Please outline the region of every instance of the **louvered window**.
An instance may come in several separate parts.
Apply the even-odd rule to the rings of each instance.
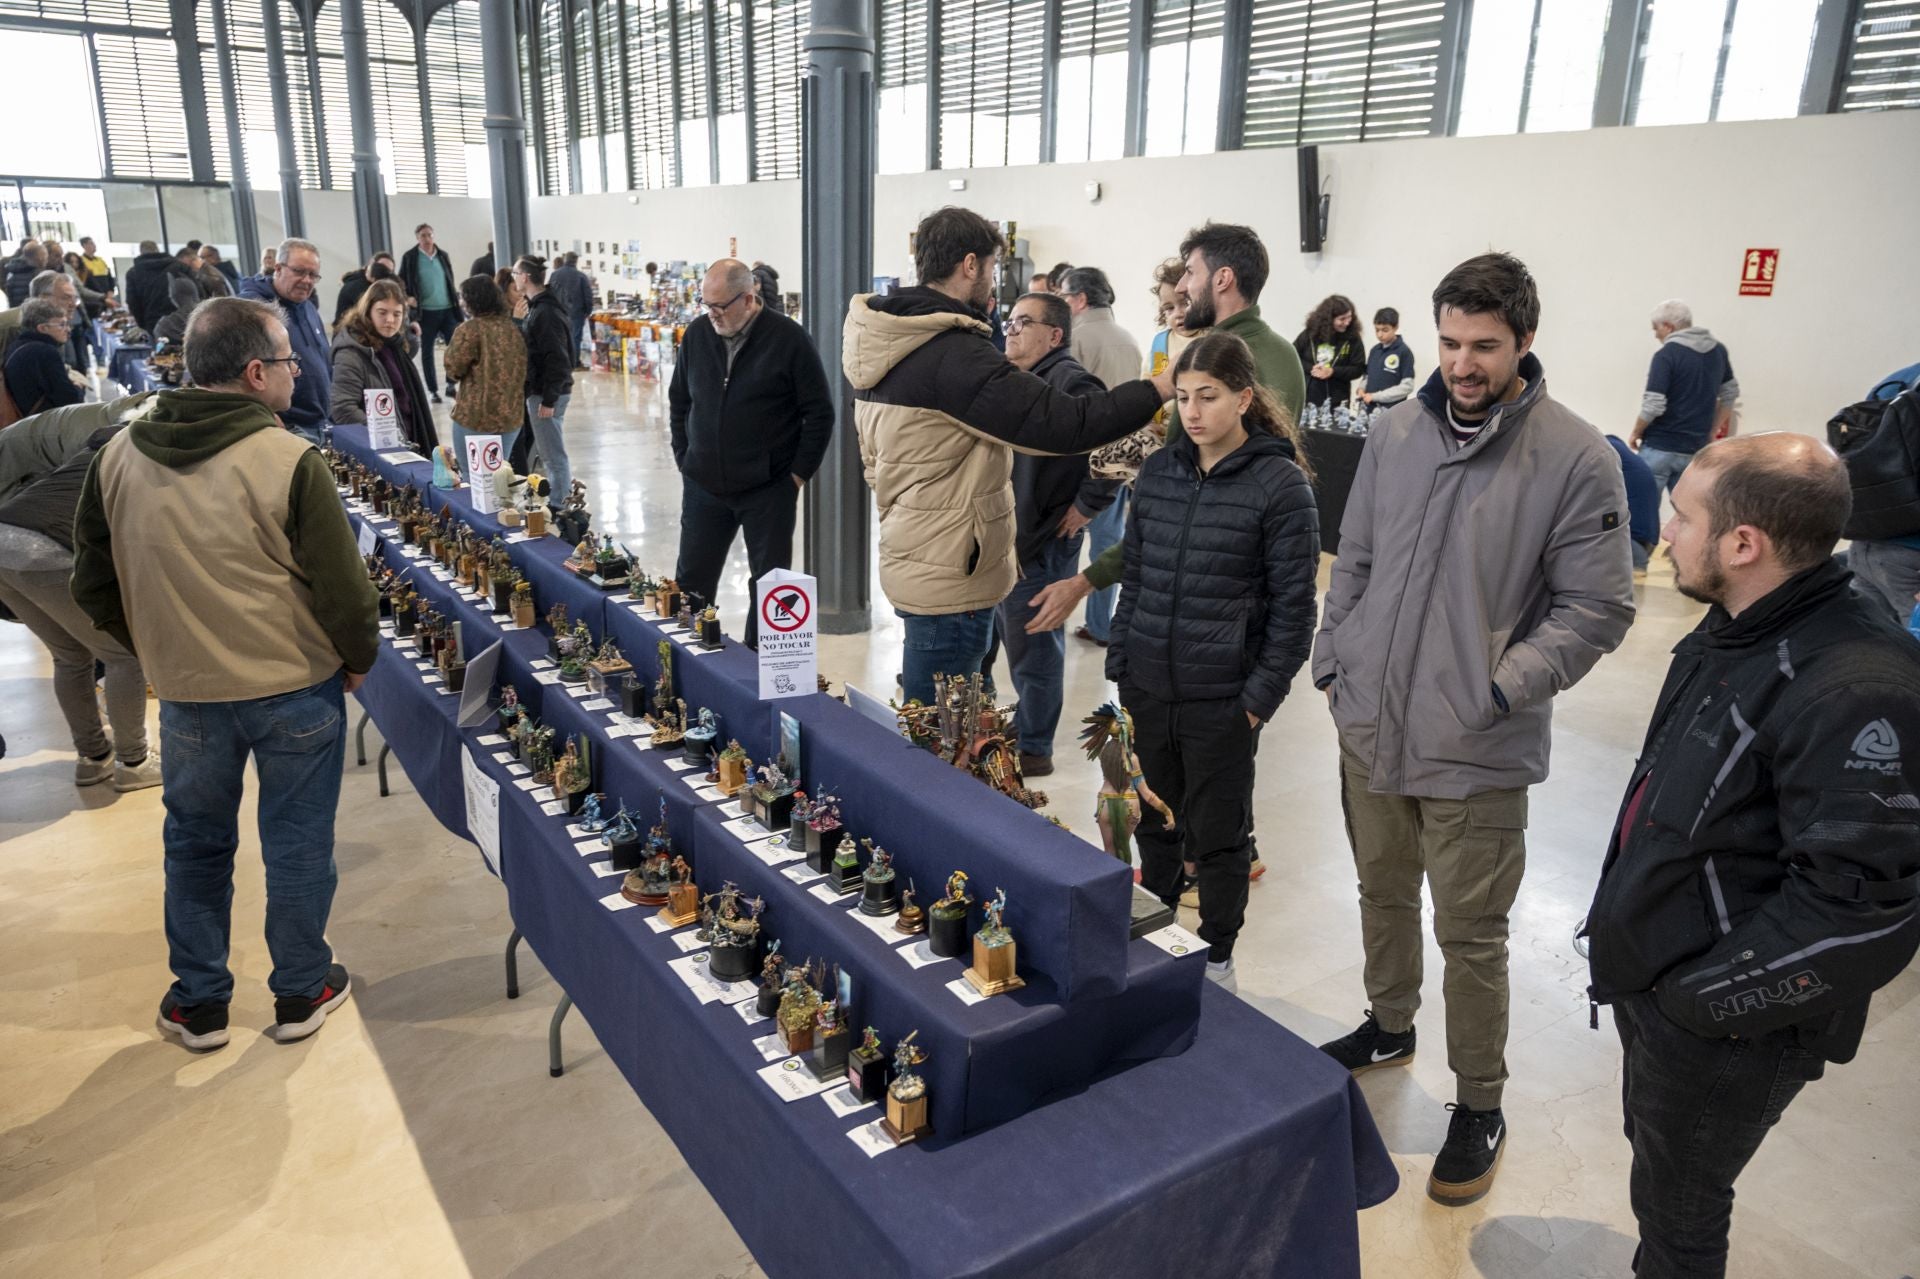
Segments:
[[[1145,155],[1195,154],[1214,151],[1217,139],[1225,9],[1224,0],[1153,0],[1150,19]]]
[[[740,0],[710,0],[713,6],[713,32],[715,61],[718,152],[716,181],[723,184],[739,184],[749,180],[750,168],[747,144],[743,14]]]
[[[1038,162],[1045,0],[937,0],[941,5],[940,155],[942,168],[959,168],[1029,164]]]
[[[1445,7],[1443,0],[1253,0],[1244,144],[1251,147],[1348,142],[1429,134],[1435,109],[1439,46]]]
[[[577,193],[598,193],[605,189],[600,150],[602,90],[595,40],[594,16],[590,5],[584,2],[573,12],[571,49],[574,69],[570,96],[574,104],[575,126],[573,153],[579,158],[574,188]]]
[[[1059,51],[1056,66],[1056,102],[1054,158],[1062,163],[1116,158],[1124,154],[1130,15],[1130,0],[1061,0]]]
[[[192,178],[176,51],[170,39],[96,31],[91,35],[99,90],[104,109],[103,134],[106,173],[112,177]],[[15,113],[14,127],[26,127]]]
[[[457,0],[433,16],[424,35],[434,148],[433,163],[440,195],[476,196],[491,189],[485,130],[485,90],[478,0]]]
[[[144,29],[147,33],[157,35],[167,33],[172,25],[168,0],[0,0],[0,17],[20,16],[105,27]]]
[[[670,22],[672,0],[623,0],[626,6],[628,93],[632,117],[629,135],[629,170],[632,189],[662,189],[673,185],[676,128],[672,108],[673,61]]]
[[[877,170],[883,174],[918,172],[927,169],[927,42],[928,0],[881,0],[877,50]]]
[[[681,89],[678,131],[681,164],[680,181],[685,186],[704,186],[713,183],[711,141],[707,127],[708,117],[706,43],[706,10],[704,0],[675,0]]]
[[[630,190],[627,167],[630,100],[624,69],[625,48],[620,29],[622,13],[621,0],[600,0],[596,12],[598,41],[595,52],[599,67],[602,130],[599,141],[606,171],[606,188],[609,192]]]
[[[536,31],[539,53],[539,89],[543,117],[541,123],[541,161],[542,193],[551,196],[571,194],[577,189],[571,182],[572,174],[567,125],[567,97],[563,45],[567,37],[563,5],[557,0],[548,0],[538,11]]]
[[[810,0],[756,0],[753,10],[755,93],[754,115],[755,137],[754,179],[763,180],[800,178],[802,158],[801,113],[802,82],[806,60],[802,42],[810,21]]]
[[[1860,6],[1841,92],[1841,110],[1850,111],[1920,107],[1920,0],[1867,0]]]

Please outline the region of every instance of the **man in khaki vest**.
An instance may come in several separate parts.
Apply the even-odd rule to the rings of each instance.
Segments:
[[[197,306],[185,334],[185,361],[194,389],[161,392],[149,411],[96,454],[76,509],[73,595],[92,621],[139,656],[161,705],[166,886],[165,925],[175,982],[161,1002],[159,1028],[197,1051],[225,1045],[233,980],[227,965],[238,811],[249,755],[260,777],[259,822],[268,898],[265,935],[274,964],[275,1038],[285,1043],[312,1034],[348,996],[349,980],[324,938],[336,881],[332,840],[344,749],[344,694],[357,689],[378,653],[377,599],[322,455],[279,422],[302,370],[275,308],[256,301],[220,297]]]

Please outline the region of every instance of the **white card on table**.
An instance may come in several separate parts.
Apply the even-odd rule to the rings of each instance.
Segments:
[[[1189,931],[1177,924],[1172,924],[1144,935],[1142,939],[1176,957],[1206,951],[1206,943]]]
[[[601,898],[600,903],[610,911],[618,911],[630,908],[637,904],[623,897],[620,893],[616,892],[609,896]]]
[[[554,686],[561,683],[560,677],[557,673],[549,671],[535,673],[535,679],[537,683],[547,686]]]
[[[921,936],[910,945],[898,947],[894,952],[909,963],[915,970],[943,962],[945,958],[932,952],[929,938]]]
[[[598,697],[581,703],[581,709],[586,710],[603,710],[610,709],[615,704],[611,699],[604,697]]]
[[[531,768],[525,764],[517,762],[511,762],[506,766],[510,774],[516,777],[525,777],[531,774]]]
[[[841,1077],[836,1077],[821,1081],[796,1057],[789,1057],[785,1061],[765,1067],[757,1072],[760,1078],[784,1100],[790,1102],[817,1095],[841,1085]]]
[[[647,924],[650,930],[657,934],[663,934],[671,932],[676,926],[656,912],[648,917]]]
[[[780,873],[794,883],[803,886],[807,885],[823,878],[822,873],[813,870],[810,866],[802,864],[783,869]]]
[[[767,1062],[778,1062],[792,1055],[788,1050],[781,1035],[778,1032],[754,1039],[753,1046]]]
[[[668,967],[674,971],[703,1004],[726,1000],[737,994],[736,988],[731,984],[712,977],[707,968],[709,956],[705,950],[669,962]]]
[[[877,1101],[869,1101],[863,1102],[854,1097],[849,1087],[843,1085],[822,1095],[823,1100],[831,1112],[838,1118],[845,1118],[857,1113],[874,1108],[878,1105]]]
[[[673,935],[670,939],[681,952],[689,954],[706,948],[709,943],[700,939],[697,929],[685,933]]]
[[[505,765],[510,765],[516,762],[513,757],[511,751],[503,750],[492,753],[491,757],[495,762]]]
[[[846,899],[839,894],[828,884],[823,882],[808,889],[808,895],[828,905],[837,905]]]
[[[982,994],[963,976],[945,984],[946,988],[965,1004],[974,1005],[984,1002],[988,996]]]
[[[771,839],[745,844],[747,851],[757,859],[770,867],[778,867],[798,859],[801,855]]]
[[[540,783],[534,781],[530,776],[516,781],[514,784],[516,788],[523,791],[530,792],[540,786]]]
[[[626,872],[616,869],[609,863],[589,863],[590,867],[599,878],[609,878],[617,875],[624,876]]]
[[[563,800],[555,800],[555,801],[541,805],[541,810],[546,816],[563,817],[567,815],[568,804]]]
[[[537,658],[530,663],[531,667],[536,670],[546,670],[555,668],[556,664],[552,659],[546,658]]]
[[[855,922],[865,927],[890,945],[902,939],[902,935],[894,927],[899,915],[875,916],[867,915],[856,907],[847,914]]]
[[[608,852],[608,846],[598,836],[579,840],[574,844],[576,850],[581,856],[585,857]]]
[[[900,1147],[887,1135],[879,1118],[848,1131],[847,1135],[861,1152],[872,1158]]]
[[[682,756],[667,760],[666,766],[671,770],[677,773],[684,772],[698,766],[687,760]]]
[[[759,1013],[757,1005],[758,1001],[757,995],[733,1005],[734,1010],[748,1026],[771,1019]]]

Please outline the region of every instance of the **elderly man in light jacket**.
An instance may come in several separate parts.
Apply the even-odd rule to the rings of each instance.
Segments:
[[[1060,292],[1072,311],[1071,355],[1110,389],[1137,378],[1144,363],[1139,343],[1118,324],[1113,313],[1114,291],[1104,271],[1091,267],[1075,267],[1066,272]]]
[[[1314,684],[1326,692],[1340,736],[1342,797],[1358,873],[1369,1011],[1358,1030],[1322,1048],[1354,1072],[1411,1060],[1422,975],[1422,878],[1433,892],[1435,931],[1444,959],[1448,1060],[1457,1082],[1457,1105],[1429,1181],[1429,1196],[1448,1206],[1473,1202],[1490,1188],[1507,1135],[1501,1110],[1508,1017],[1507,919],[1524,871],[1528,787],[1547,776],[1552,699],[1621,642],[1634,613],[1627,503],[1620,466],[1602,433],[1548,396],[1541,363],[1530,353],[1540,308],[1533,279],[1518,259],[1490,253],[1457,266],[1433,293],[1440,366],[1417,396],[1390,409],[1369,436],[1346,508],[1313,660]]]

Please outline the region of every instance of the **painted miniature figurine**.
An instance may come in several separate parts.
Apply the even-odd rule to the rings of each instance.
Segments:
[[[576,822],[580,830],[586,833],[599,833],[607,827],[608,820],[601,811],[602,794],[594,793],[588,795],[582,805]]]
[[[917,1029],[896,1043],[894,1055],[893,1080],[888,1086],[886,1114],[883,1120],[883,1131],[898,1144],[910,1142],[930,1131],[927,1115],[927,1085],[916,1069],[927,1060],[927,1054],[914,1041],[917,1036]]]
[[[1016,948],[1012,934],[1005,924],[1006,895],[1004,889],[997,888],[994,898],[984,906],[985,923],[974,938],[972,966],[965,971],[965,977],[981,994],[991,996],[1022,987],[1026,983],[1016,973]]]
[[[1134,729],[1131,715],[1110,701],[1085,718],[1082,740],[1089,759],[1097,759],[1101,766],[1104,785],[1098,796],[1095,815],[1105,851],[1132,865],[1132,834],[1139,824],[1143,801],[1158,810],[1169,830],[1176,824],[1173,812],[1146,783],[1134,748]]]

